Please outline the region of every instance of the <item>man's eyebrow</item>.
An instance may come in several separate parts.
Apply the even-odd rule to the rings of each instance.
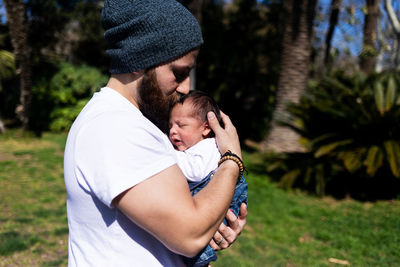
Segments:
[[[196,63],[191,63],[187,62],[189,63],[179,62],[173,62],[171,65],[171,67],[175,68],[184,69],[190,70],[194,68],[195,64]]]
[[[191,71],[194,67],[194,65],[171,65],[172,68],[176,70],[185,71]]]

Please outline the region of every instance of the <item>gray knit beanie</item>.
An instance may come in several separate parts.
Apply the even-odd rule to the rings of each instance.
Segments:
[[[109,71],[113,74],[126,73],[142,70],[176,59],[193,49],[200,46],[203,42],[200,26],[192,14],[183,6],[175,0],[105,0],[101,16],[101,22],[105,31],[104,36],[110,47],[106,51],[110,58],[110,67]]]

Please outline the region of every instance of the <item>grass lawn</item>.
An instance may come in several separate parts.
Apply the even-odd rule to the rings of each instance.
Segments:
[[[218,253],[219,259],[213,266],[333,266],[347,263],[353,266],[400,266],[400,200],[369,203],[361,203],[350,199],[338,201],[331,198],[317,198],[298,191],[284,192],[269,181],[267,175],[258,175],[251,171],[247,177],[249,188],[249,209],[248,224],[237,242],[229,249]],[[66,134],[46,134],[40,139],[32,137],[18,137],[18,132],[10,131],[4,135],[0,135],[0,266],[67,266],[67,249],[68,231],[65,206],[66,196],[63,178],[63,152]],[[245,153],[245,160],[249,165],[258,159],[253,155]]]

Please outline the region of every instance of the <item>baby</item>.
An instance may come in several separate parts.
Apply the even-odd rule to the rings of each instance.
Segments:
[[[175,104],[171,110],[169,120],[169,138],[176,150],[177,160],[178,164],[188,181],[192,196],[199,191],[209,182],[214,172],[218,165],[221,155],[217,147],[213,132],[208,124],[207,118],[207,114],[210,110],[214,112],[221,126],[224,127],[218,106],[212,98],[203,92],[199,91],[191,91],[189,94],[182,96],[180,100]],[[241,203],[247,203],[247,193],[248,187],[243,175],[238,180],[233,199],[231,203],[230,208],[237,217]],[[210,261],[215,261],[217,257],[213,249],[209,245],[194,258],[185,258],[185,261],[188,266],[206,266]],[[227,224],[226,219],[223,223]]]

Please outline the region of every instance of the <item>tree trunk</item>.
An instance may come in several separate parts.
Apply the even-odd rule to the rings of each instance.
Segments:
[[[342,0],[332,0],[331,3],[331,10],[329,24],[329,28],[326,36],[325,43],[325,54],[324,58],[325,68],[326,66],[327,68],[330,63],[330,56],[331,42],[336,26],[338,22],[339,15],[342,2]]]
[[[4,123],[2,121],[0,117],[0,134],[6,133],[4,132],[6,131],[5,128]]]
[[[400,44],[399,46],[400,38],[400,21],[396,14],[391,1],[389,0],[384,0],[384,7],[388,16],[388,20],[389,20],[394,37],[392,48],[390,54],[390,62],[392,65],[394,70],[400,70]]]
[[[298,152],[304,150],[298,142],[299,137],[298,134],[288,127],[279,126],[277,122],[291,120],[290,115],[286,110],[287,102],[298,103],[301,95],[305,88],[308,77],[313,36],[313,22],[315,15],[315,11],[317,0],[306,0],[302,1],[292,0],[285,0],[284,4],[287,13],[285,17],[285,31],[283,39],[283,49],[282,53],[280,75],[277,89],[276,104],[271,123],[270,132],[266,139],[261,146],[264,151],[271,150],[277,152]]]
[[[387,41],[387,36],[391,29],[390,25],[386,26],[384,30],[382,20],[386,21],[384,16],[381,16],[379,20],[378,19],[377,34],[377,55],[376,57],[374,70],[377,74],[378,73],[382,72],[384,65],[384,58],[386,50],[386,46],[388,46]],[[381,13],[382,15],[382,10]]]
[[[364,72],[369,73],[373,71],[375,66],[376,42],[377,26],[377,22],[379,14],[379,8],[380,0],[366,0],[367,10],[365,16],[364,22],[363,37],[363,47],[361,57],[361,68]]]
[[[30,57],[31,53],[31,49],[28,43],[28,28],[24,3],[22,0],[4,0],[3,2],[5,6],[9,28],[12,46],[13,46],[16,61],[18,68],[17,72],[20,76],[20,103],[16,109],[16,114],[22,124],[22,129],[27,130],[29,126],[31,95],[32,78]]]

